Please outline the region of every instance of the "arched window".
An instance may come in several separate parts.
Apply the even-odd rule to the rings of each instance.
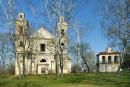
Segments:
[[[21,18],[24,16],[20,15],[20,19]]]
[[[114,56],[114,63],[118,63],[118,61],[117,56]]]
[[[108,63],[111,63],[111,56],[108,56]]]
[[[40,50],[41,52],[45,52],[45,44],[40,44]]]
[[[64,35],[64,29],[61,30],[61,35]]]
[[[102,63],[105,63],[105,56],[102,56]]]
[[[61,46],[64,46],[64,43],[62,41]]]
[[[40,62],[46,62],[46,60],[45,59],[41,59]]]

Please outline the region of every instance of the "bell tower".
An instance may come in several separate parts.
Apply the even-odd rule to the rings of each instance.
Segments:
[[[68,25],[65,21],[64,17],[62,16],[61,15],[58,19],[56,31],[56,51],[59,52],[59,57],[56,58],[56,63],[57,61],[56,65],[56,69],[58,72],[58,68],[59,68],[57,63],[59,63],[61,72],[63,75],[63,71],[64,73],[71,72],[71,62],[67,54],[68,53],[67,50],[68,38],[67,33]],[[69,66],[69,68],[66,67]]]
[[[62,48],[66,48],[65,47],[67,44],[67,39],[68,41],[67,35],[67,31],[68,25],[65,21],[63,16],[60,16],[58,20],[57,26],[57,30],[58,36],[60,40],[60,45]]]
[[[19,12],[18,17],[15,22],[15,34],[18,35],[26,35],[27,33],[28,23],[26,19],[25,18],[25,14],[23,12]]]
[[[16,53],[15,64],[15,72],[16,74],[25,73],[22,71],[27,69],[24,68],[26,68],[26,64],[25,63],[27,60],[27,56],[26,58],[27,54],[25,52],[30,50],[27,50],[28,45],[29,46],[28,42],[29,44],[27,36],[28,22],[25,18],[25,14],[23,12],[19,12],[18,15],[17,19],[15,21],[15,49]],[[22,70],[19,70],[19,66],[20,68]],[[25,66],[23,66],[24,64]]]

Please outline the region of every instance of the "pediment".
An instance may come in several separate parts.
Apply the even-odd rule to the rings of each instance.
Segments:
[[[55,37],[50,33],[46,30],[46,29],[42,27],[43,28],[41,28],[31,36],[34,37],[40,37],[49,39],[53,39]]]

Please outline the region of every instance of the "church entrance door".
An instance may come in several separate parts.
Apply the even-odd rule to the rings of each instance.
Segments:
[[[45,67],[41,67],[41,74],[46,74],[46,72],[47,72]]]

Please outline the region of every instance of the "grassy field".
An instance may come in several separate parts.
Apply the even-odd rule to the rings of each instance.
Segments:
[[[118,76],[117,74],[111,73],[82,73],[78,75],[73,74],[65,75],[59,80],[57,80],[55,79],[55,75],[53,74],[47,75],[47,78],[46,75],[39,75],[27,76],[26,79],[22,80],[18,80],[16,76],[0,76],[0,87],[130,87],[130,73],[126,72],[124,72],[122,73]]]

